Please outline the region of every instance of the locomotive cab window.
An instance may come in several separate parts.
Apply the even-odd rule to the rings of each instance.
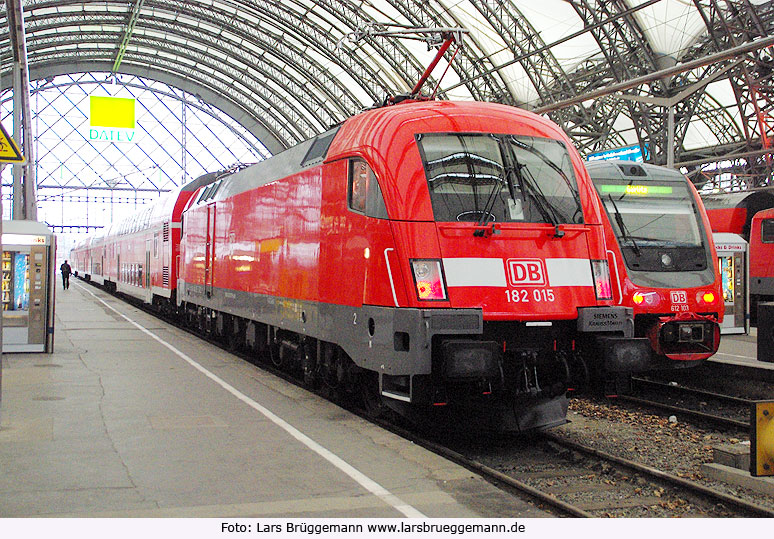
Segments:
[[[626,264],[631,270],[664,272],[693,271],[703,270],[708,266],[704,239],[706,235],[694,196],[684,176],[674,171],[652,172],[647,178],[610,178],[592,171],[591,177],[621,247]]]
[[[562,224],[583,222],[583,215],[573,168],[567,148],[561,141],[538,137],[488,134],[451,134],[418,134],[417,140],[428,184],[435,220],[443,222],[467,221],[485,224],[491,222],[520,222]]]
[[[774,243],[774,219],[763,219],[761,222],[761,237],[762,243]]]
[[[353,159],[349,161],[348,200],[348,206],[351,210],[372,217],[386,219],[387,213],[384,201],[378,181],[373,171],[363,159]]]

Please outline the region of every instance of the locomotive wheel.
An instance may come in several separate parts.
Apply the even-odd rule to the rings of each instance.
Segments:
[[[378,374],[374,372],[366,372],[360,376],[360,391],[364,407],[368,416],[375,419],[384,418],[387,414],[389,409],[384,402],[379,391],[379,385]]]

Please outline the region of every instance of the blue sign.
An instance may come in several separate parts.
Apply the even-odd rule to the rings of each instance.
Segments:
[[[638,145],[633,145],[631,146],[598,152],[587,155],[586,160],[590,162],[593,161],[610,160],[614,159],[637,162],[643,162],[643,153],[641,147]]]

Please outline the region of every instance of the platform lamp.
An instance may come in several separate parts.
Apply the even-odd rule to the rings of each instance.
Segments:
[[[774,476],[774,400],[754,401],[751,405],[750,428],[750,440],[751,444],[750,457],[750,472],[752,476]]]

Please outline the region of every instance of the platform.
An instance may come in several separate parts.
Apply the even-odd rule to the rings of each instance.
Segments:
[[[721,336],[720,345],[717,353],[708,360],[711,362],[717,362],[743,366],[755,366],[753,367],[774,371],[774,363],[757,361],[757,329],[752,327],[749,334],[744,334],[736,335],[730,334]]]
[[[74,281],[68,291],[57,290],[54,354],[5,354],[3,363],[0,426],[0,517],[359,517],[463,517],[538,517],[547,515],[526,502],[516,501],[466,470],[195,337],[173,327],[93,287]]]

